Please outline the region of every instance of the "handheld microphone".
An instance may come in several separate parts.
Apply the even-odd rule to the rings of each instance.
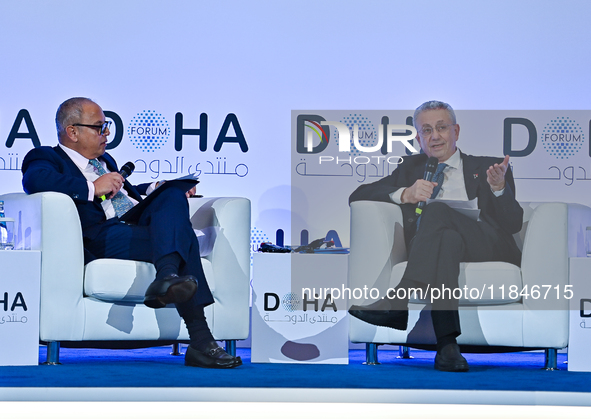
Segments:
[[[426,163],[425,170],[423,178],[424,180],[431,181],[436,170],[438,165],[438,159],[435,157],[429,157]],[[418,217],[422,212],[422,209],[426,203],[425,201],[420,201],[417,205],[415,213]]]
[[[120,175],[125,179],[132,174],[135,169],[135,166],[133,162],[129,161],[122,166],[119,172]]]
[[[132,174],[132,173],[135,169],[135,166],[133,162],[129,161],[122,166],[119,172],[120,175],[125,179]],[[100,198],[104,201],[106,199],[110,199],[115,195],[111,193],[108,197],[104,195]]]

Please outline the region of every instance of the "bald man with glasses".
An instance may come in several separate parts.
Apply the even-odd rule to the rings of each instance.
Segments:
[[[123,223],[120,219],[126,212],[142,200],[142,195],[148,195],[159,185],[153,184],[131,185],[119,172],[116,162],[106,151],[110,124],[99,105],[87,98],[70,98],[59,106],[56,116],[56,122],[59,144],[54,147],[43,146],[31,150],[22,161],[23,189],[28,193],[51,191],[63,193],[71,197],[75,204],[81,221],[86,263],[99,258],[112,258],[151,262],[156,266],[156,277],[145,293],[144,305],[157,309],[173,303],[187,326],[191,342],[185,357],[185,365],[209,368],[233,368],[242,364],[240,357],[231,356],[219,347],[211,334],[204,315],[204,307],[214,302],[202,268],[198,242],[190,221],[187,197],[183,189],[167,188],[146,206],[136,224]]]

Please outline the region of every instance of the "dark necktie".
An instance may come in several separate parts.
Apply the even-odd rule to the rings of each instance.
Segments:
[[[435,172],[432,179],[432,182],[436,182],[438,184],[436,185],[431,196],[431,199],[435,199],[441,189],[444,178],[444,174],[443,172],[448,165],[445,163],[439,163]]]
[[[111,199],[111,201],[115,211],[117,217],[121,217],[130,209],[134,206],[133,202],[124,194],[119,190]],[[92,159],[88,161],[95,169],[96,173],[97,173],[101,176],[107,173],[103,167],[97,159]]]

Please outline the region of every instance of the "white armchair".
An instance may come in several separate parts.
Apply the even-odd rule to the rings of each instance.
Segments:
[[[569,283],[569,257],[585,256],[584,235],[586,226],[591,225],[591,208],[582,205],[559,203],[520,203],[524,209],[524,222],[522,230],[514,236],[523,253],[521,267],[501,262],[461,263],[459,287],[486,289],[485,298],[461,299],[459,311],[462,331],[457,343],[475,349],[489,346],[488,351],[514,350],[546,349],[546,365],[548,369],[556,368],[556,350],[567,346],[569,325],[568,301],[564,298],[549,309],[542,298],[510,298],[508,290],[511,285],[517,285],[517,290],[532,289],[532,285],[558,287],[562,292]],[[383,290],[396,286],[404,273],[407,255],[404,238],[402,212],[397,205],[379,202],[359,201],[351,204],[351,247],[349,259],[349,288],[373,287]],[[425,301],[410,300],[409,323],[406,331],[374,326],[352,317],[350,321],[350,340],[356,343],[366,343],[368,364],[377,363],[377,344],[396,344],[402,347],[422,347],[436,342],[430,321],[421,318],[421,311],[426,305]],[[490,285],[495,291],[493,295],[488,292]],[[499,291],[504,284],[504,297]]]
[[[6,194],[0,197],[5,202],[6,216],[16,219],[16,249],[41,250],[40,340],[48,343],[48,363],[58,363],[60,342],[81,346],[80,341],[89,346],[106,341],[141,341],[144,346],[155,346],[187,340],[189,335],[173,305],[155,311],[143,305],[144,292],[155,276],[155,268],[151,263],[112,259],[97,259],[85,265],[80,220],[73,201],[67,195],[51,192],[28,195],[21,193]],[[210,245],[202,241],[202,264],[215,301],[205,309],[208,324],[215,339],[226,341],[226,350],[235,354],[235,341],[247,338],[249,333],[250,257],[250,201],[245,198],[200,198],[190,200],[191,218],[194,228],[203,231]]]

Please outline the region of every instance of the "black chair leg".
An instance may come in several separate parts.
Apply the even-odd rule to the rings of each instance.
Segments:
[[[228,354],[232,356],[236,356],[236,340],[226,340],[225,343],[225,350]]]
[[[557,363],[557,349],[551,348],[547,348],[549,349],[545,349],[545,365],[543,369],[551,371],[558,370]]]
[[[410,354],[410,348],[407,346],[401,346],[403,345],[399,346],[399,356],[396,358],[401,359],[413,359],[413,358]]]
[[[366,360],[365,365],[379,365],[378,358],[378,345],[374,343],[366,343]]]
[[[183,355],[181,351],[180,350],[180,343],[177,342],[172,344],[172,352],[169,354],[175,356],[179,356]]]
[[[62,365],[59,361],[60,342],[54,341],[50,342],[47,342],[47,350],[46,361],[42,364],[45,365]]]

